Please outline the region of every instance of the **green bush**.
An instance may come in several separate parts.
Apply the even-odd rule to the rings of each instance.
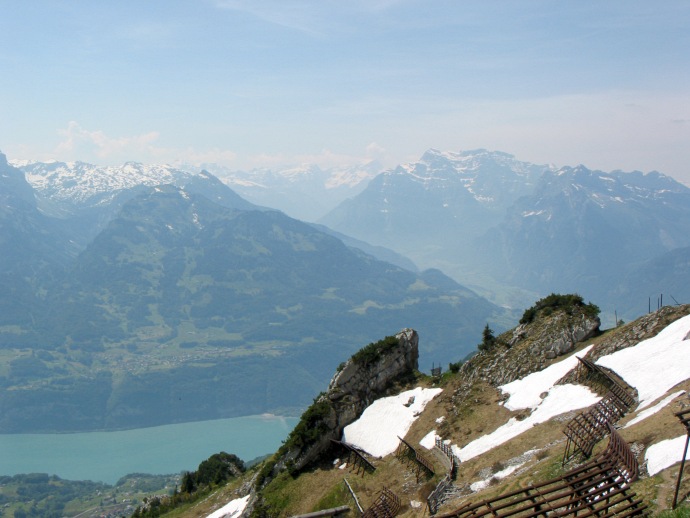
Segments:
[[[323,397],[325,394],[321,392],[307,410],[303,413],[299,422],[288,436],[284,445],[285,449],[288,450],[294,447],[299,448],[304,448],[313,444],[325,433],[328,431],[325,420],[330,414],[332,410],[331,404],[327,398]]]
[[[527,309],[520,320],[520,324],[529,324],[534,320],[540,310],[546,315],[551,315],[555,309],[565,310],[568,314],[572,314],[573,309],[577,308],[582,311],[586,315],[594,318],[598,316],[600,312],[599,307],[591,303],[585,304],[583,298],[577,294],[568,294],[564,295],[552,293],[536,302],[535,305]]]
[[[391,350],[399,344],[399,340],[394,336],[388,336],[377,342],[368,344],[352,356],[352,361],[360,365],[364,365],[364,366],[372,364],[379,360],[382,356],[384,354]]]
[[[463,362],[461,361],[460,361],[453,363],[454,362],[449,363],[449,371],[453,373],[455,373],[459,372],[460,368],[461,367]]]
[[[490,350],[495,346],[497,342],[492,330],[487,323],[483,331],[482,336],[482,343],[477,346],[480,351],[486,352]]]

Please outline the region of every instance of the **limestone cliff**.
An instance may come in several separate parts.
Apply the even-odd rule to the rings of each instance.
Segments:
[[[585,309],[576,306],[552,311],[541,312],[529,323],[522,324],[498,337],[495,346],[488,351],[478,353],[461,367],[461,375],[468,384],[480,379],[496,386],[507,383],[544,368],[549,360],[573,351],[577,344],[592,337],[599,331],[600,321],[598,317],[590,315]]]
[[[418,368],[418,333],[411,329],[404,329],[396,335],[369,345],[357,353],[340,367],[329,385],[328,391],[317,398],[312,406],[304,413],[300,422],[286,441],[284,449],[274,467],[274,473],[285,468],[298,471],[319,457],[331,444],[331,439],[339,440],[345,427],[356,420],[368,405],[385,393],[386,389],[396,382],[414,373]]]

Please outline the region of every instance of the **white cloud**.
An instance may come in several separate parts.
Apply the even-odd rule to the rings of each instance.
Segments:
[[[62,139],[54,149],[50,158],[62,161],[72,161],[77,160],[95,163],[101,165],[114,165],[129,161],[135,161],[145,163],[157,162],[176,163],[182,162],[194,165],[198,165],[206,163],[214,163],[227,166],[233,165],[236,161],[237,155],[234,151],[219,148],[199,149],[193,147],[181,148],[165,147],[156,145],[160,137],[158,130],[136,135],[111,137],[101,130],[92,130],[84,128],[77,121],[70,121],[66,128],[60,129],[56,132]]]
[[[55,147],[55,152],[60,158],[67,155],[71,157],[85,155],[107,160],[117,156],[134,156],[141,155],[142,151],[148,151],[152,149],[152,144],[159,138],[159,133],[154,131],[139,135],[120,137],[110,137],[100,130],[88,130],[84,128],[76,121],[70,121],[66,128],[58,130],[58,135],[64,139]]]

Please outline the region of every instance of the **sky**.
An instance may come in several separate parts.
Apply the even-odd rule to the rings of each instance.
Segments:
[[[217,163],[231,168],[280,167],[312,162],[323,167],[355,164],[376,158],[387,167],[415,160],[429,147],[451,152],[481,148],[511,153],[521,160],[606,170],[658,170],[690,185],[690,5],[689,1],[613,1],[333,0],[68,0],[4,0],[0,6],[0,149],[10,159],[81,161],[115,166],[129,160],[147,163]]]

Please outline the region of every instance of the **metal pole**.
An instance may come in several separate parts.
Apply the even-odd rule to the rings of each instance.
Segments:
[[[690,442],[690,433],[688,433],[686,441],[684,453],[682,458],[677,480],[675,491],[674,498],[672,505],[672,509],[675,509],[677,505],[677,500],[681,482],[682,476],[683,471],[689,444]]]

